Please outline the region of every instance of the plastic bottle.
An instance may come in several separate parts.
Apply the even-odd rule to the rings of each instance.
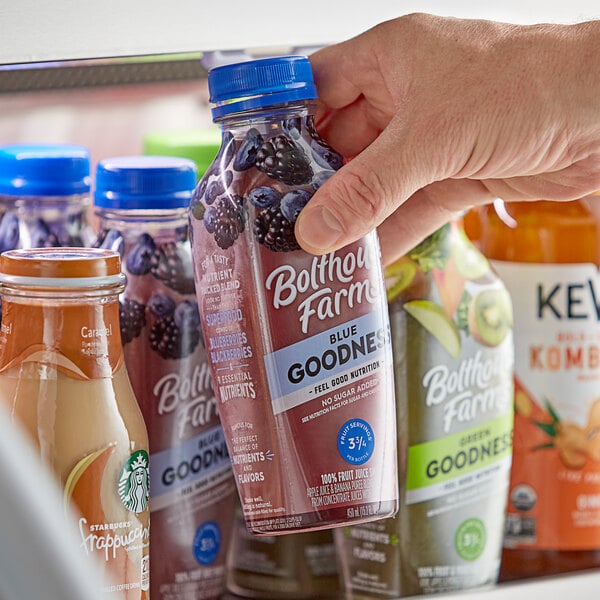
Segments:
[[[196,182],[196,170],[193,162],[182,158],[151,156],[128,156],[105,159],[98,164],[94,198],[100,226],[98,245],[121,249],[127,284],[121,300],[120,320],[125,359],[132,383],[148,428],[150,441],[152,537],[151,552],[151,593],[153,598],[175,600],[193,597],[218,598],[224,589],[226,550],[232,527],[236,495],[228,454],[217,412],[217,407],[199,323],[198,305],[195,294],[188,229],[187,207]]]
[[[273,534],[329,527],[347,522],[371,520],[394,514],[397,508],[396,449],[392,364],[388,314],[376,232],[337,252],[319,257],[301,251],[294,234],[295,218],[314,192],[344,160],[320,138],[314,127],[314,101],[316,94],[307,57],[280,57],[218,67],[209,71],[209,87],[213,104],[213,118],[223,128],[223,142],[214,163],[199,183],[190,206],[195,279],[201,305],[202,325],[227,442],[248,528],[253,534]]]
[[[219,149],[221,140],[221,133],[218,127],[212,126],[208,128],[202,128],[178,130],[162,130],[150,131],[145,134],[143,140],[143,154],[187,158],[195,162],[197,169],[198,178],[202,177],[213,161]]]
[[[63,246],[76,247],[90,246],[94,238],[94,232],[88,221],[88,213],[90,206],[90,165],[89,152],[85,147],[65,144],[43,144],[31,145],[18,144],[0,146],[0,252],[14,248],[55,247]]]
[[[335,534],[345,591],[353,598],[399,597],[461,590],[494,584],[498,579],[511,455],[511,438],[513,425],[512,378],[513,374],[512,309],[508,293],[483,256],[468,240],[458,219],[439,229],[399,260],[385,269],[394,353],[396,385],[401,502],[398,517],[337,530]]]
[[[238,597],[251,598],[263,600],[299,600],[337,598],[339,591],[339,581],[335,548],[332,530],[311,531],[278,536],[256,536],[247,531],[241,508],[237,512],[235,526],[231,541],[227,572],[227,590]]]
[[[0,288],[3,304],[2,323],[0,327],[0,399],[30,435],[43,460],[55,473],[64,489],[65,505],[72,503],[81,515],[77,523],[81,552],[97,561],[110,582],[104,590],[108,596],[134,600],[147,600],[149,584],[149,522],[148,493],[149,465],[147,432],[124,365],[119,328],[118,294],[122,291],[124,282],[118,254],[108,250],[55,248],[51,249],[26,249],[7,251],[0,256]]]
[[[515,311],[515,420],[514,453],[501,575],[501,581],[600,567],[600,472],[600,325],[598,271],[600,263],[600,215],[597,195],[567,203],[541,202],[505,203],[499,200],[492,206],[479,209],[481,226],[479,243],[512,294]]]

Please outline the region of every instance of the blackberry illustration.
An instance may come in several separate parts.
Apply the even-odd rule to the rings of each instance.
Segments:
[[[120,322],[121,340],[123,345],[127,344],[140,335],[143,328],[146,324],[145,307],[143,304],[126,297],[121,301],[119,299],[119,312]]]
[[[150,343],[152,350],[158,353],[162,358],[169,359],[179,359],[184,358],[192,353],[195,349],[200,341],[201,335],[198,328],[194,329],[188,328],[181,329],[177,326],[173,314],[168,317],[157,319],[153,325],[150,332]]]
[[[0,252],[13,249],[17,247],[19,240],[19,225],[18,218],[12,213],[8,212],[1,218],[0,225]]]
[[[127,256],[125,264],[128,272],[133,275],[144,275],[151,271],[152,259],[156,250],[156,246],[152,237],[146,233],[142,233],[130,250]]]
[[[257,129],[252,128],[247,131],[244,141],[241,144],[236,154],[233,165],[234,170],[239,171],[243,171],[248,169],[254,165],[256,160],[258,151],[263,143],[263,137]]]
[[[223,197],[218,200],[216,204],[214,236],[216,243],[220,248],[225,249],[231,247],[245,228],[245,210],[242,197],[236,195],[229,197]]]
[[[286,252],[301,249],[294,235],[294,225],[287,219],[283,215],[279,207],[271,207],[260,212],[256,217],[254,224],[254,234],[258,242],[273,251],[280,252]]]
[[[310,192],[300,189],[289,191],[282,199],[280,206],[282,215],[291,223],[295,223],[300,212],[308,202],[312,195]]]
[[[179,252],[176,242],[168,242],[157,248],[151,258],[150,271],[154,277],[158,279],[168,287],[182,294],[193,294],[195,291],[193,275],[193,268],[191,260],[188,254]]]
[[[256,167],[270,177],[289,185],[298,185],[310,183],[313,173],[309,160],[303,150],[292,140],[283,135],[278,135],[263,143],[256,156]]]

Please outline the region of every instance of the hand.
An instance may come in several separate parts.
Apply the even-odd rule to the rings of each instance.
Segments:
[[[570,25],[543,25],[525,26],[411,14],[380,25],[348,41],[318,51],[310,57],[320,98],[316,126],[327,141],[344,155],[354,157],[317,191],[298,219],[295,233],[304,250],[321,255],[342,247],[378,227],[385,264],[399,257],[461,210],[499,198],[506,200],[572,200],[600,189],[600,21]]]

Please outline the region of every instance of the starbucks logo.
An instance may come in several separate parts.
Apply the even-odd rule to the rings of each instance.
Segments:
[[[118,490],[119,495],[125,507],[132,512],[139,513],[147,508],[149,496],[149,461],[147,452],[142,449],[132,454],[122,469],[119,481]]]

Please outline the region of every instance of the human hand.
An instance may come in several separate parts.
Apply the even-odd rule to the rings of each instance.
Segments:
[[[499,198],[506,200],[570,200],[600,190],[600,21],[580,24],[523,26],[412,14],[380,25],[348,41],[318,51],[310,57],[320,98],[317,123],[320,134],[337,150],[353,158],[321,187],[301,213],[295,228],[298,241],[307,251],[321,255],[342,247],[378,227],[384,262],[389,264],[461,210]]]

